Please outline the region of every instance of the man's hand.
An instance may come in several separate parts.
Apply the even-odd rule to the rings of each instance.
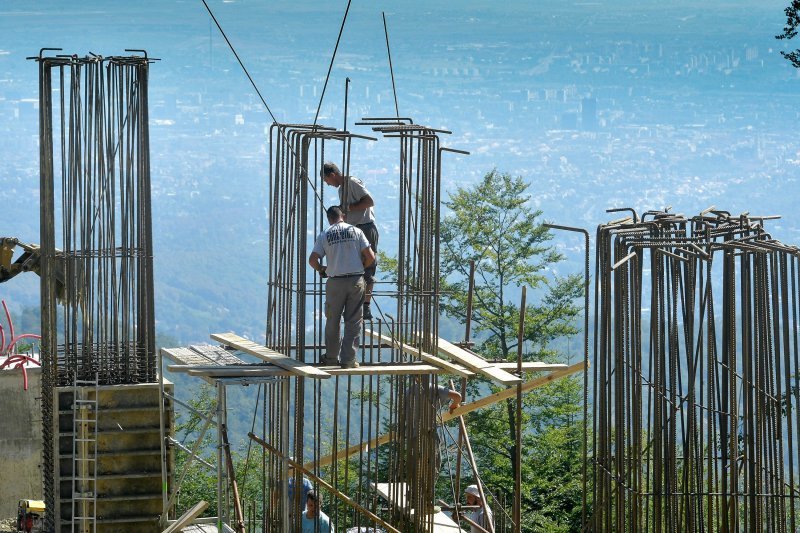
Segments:
[[[320,266],[320,268],[318,270],[319,273],[321,278],[326,278],[328,277],[326,271],[326,266]]]
[[[450,390],[448,394],[451,403],[449,407],[449,412],[452,414],[454,410],[460,407],[462,398],[460,393],[454,390]]]

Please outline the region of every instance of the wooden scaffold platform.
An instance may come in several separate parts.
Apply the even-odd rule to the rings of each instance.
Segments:
[[[319,126],[273,124],[271,129],[270,224],[266,341],[263,345],[230,332],[210,335],[217,344],[161,349],[161,355],[170,360],[169,371],[203,379],[217,388],[216,412],[206,414],[198,443],[210,425],[216,424],[219,443],[227,442],[226,386],[257,385],[258,404],[249,438],[261,450],[261,501],[242,504],[232,495],[238,492],[226,463],[227,448],[221,443],[217,459],[218,520],[244,532],[242,508],[256,508],[258,531],[299,531],[304,491],[293,489],[310,483],[318,491],[320,504],[339,532],[352,528],[374,528],[378,531],[459,531],[459,483],[447,483],[455,517],[436,506],[436,483],[452,471],[441,464],[465,464],[461,477],[481,483],[463,416],[585,369],[585,361],[571,365],[524,361],[491,361],[470,350],[471,342],[450,342],[439,336],[439,215],[442,154],[451,150],[441,146],[440,136],[449,132],[428,128],[400,119],[364,119],[379,134],[400,140],[400,229],[382,240],[397,239],[397,278],[372,291],[376,317],[362,325],[357,368],[324,365],[324,284],[308,266],[309,238],[323,229],[323,183],[316,166],[325,160],[326,146],[333,142],[343,156],[342,167],[347,188],[351,142],[375,139]],[[466,401],[448,411],[435,400],[440,387],[463,392],[469,380],[481,380],[484,396]],[[175,496],[165,497],[164,516],[170,515]],[[485,504],[498,505],[489,497]]]

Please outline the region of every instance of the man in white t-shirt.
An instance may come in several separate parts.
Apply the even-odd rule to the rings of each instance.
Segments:
[[[326,353],[322,363],[329,365],[337,365],[337,356],[343,368],[358,367],[355,357],[359,342],[365,292],[364,269],[375,261],[375,256],[365,235],[360,229],[343,221],[343,211],[337,206],[331,206],[326,213],[330,227],[317,236],[309,261],[310,266],[327,279],[325,311],[326,319],[325,333]],[[344,317],[344,336],[340,336],[340,325]],[[327,266],[322,266],[319,260],[327,256]]]
[[[341,207],[346,213],[346,221],[360,229],[365,235],[374,253],[377,254],[379,235],[375,222],[374,206],[375,202],[362,181],[354,177],[342,175],[337,165],[331,162],[325,162],[320,174],[324,182],[329,185],[337,188]],[[370,304],[373,286],[375,282],[375,277],[377,261],[365,267],[364,276],[366,284],[365,300],[363,306],[363,318],[370,321],[372,317]]]

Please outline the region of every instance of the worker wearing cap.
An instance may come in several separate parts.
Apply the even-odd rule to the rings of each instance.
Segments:
[[[337,356],[343,368],[359,367],[355,357],[359,342],[365,293],[364,269],[375,261],[375,256],[365,235],[361,230],[343,221],[343,211],[337,206],[331,206],[326,212],[330,227],[317,236],[309,261],[310,266],[324,277],[327,277],[325,312],[326,317],[325,336],[326,352],[322,363],[329,365],[337,365]],[[327,257],[327,266],[321,266],[320,261],[323,257]],[[341,319],[344,318],[344,335],[340,333]]]
[[[341,206],[346,213],[347,222],[355,226],[365,234],[373,253],[377,254],[379,234],[375,223],[374,200],[362,181],[354,177],[342,175],[337,165],[331,162],[324,162],[320,175],[325,183],[338,189],[338,193]],[[372,291],[375,281],[377,262],[373,262],[365,267],[364,276],[366,287],[365,297],[363,305],[363,320],[372,320],[372,315],[370,306]]]
[[[465,490],[466,504],[472,506],[478,505],[481,507],[468,514],[467,518],[482,528],[488,531],[493,531],[493,516],[489,505],[484,505],[482,501],[479,489],[477,485],[473,484],[468,486]],[[479,531],[476,527],[471,525],[471,533],[478,533]]]

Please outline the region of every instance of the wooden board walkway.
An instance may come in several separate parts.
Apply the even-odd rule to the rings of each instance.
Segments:
[[[224,333],[222,334],[211,334],[210,337],[224,345],[249,354],[282,368],[297,376],[318,379],[326,379],[331,377],[331,374],[302,362],[279,353],[266,347],[232,333]]]
[[[441,355],[445,355],[473,371],[477,373],[481,374],[498,383],[506,386],[515,385],[521,382],[521,378],[517,377],[489,362],[475,354],[459,347],[439,337],[438,342],[438,350]]]
[[[267,362],[260,364],[248,363],[237,358],[219,346],[202,345],[185,348],[162,348],[162,353],[170,359],[180,364],[166,366],[169,371],[175,373],[184,373],[201,377],[285,377],[297,375]],[[449,373],[444,369],[421,362],[406,363],[361,363],[358,368],[345,369],[335,366],[307,363],[334,376],[363,375],[397,375],[430,374],[439,375]],[[235,363],[221,364],[213,364],[208,359],[197,358],[197,353],[193,351],[199,348],[214,348],[235,359]],[[568,365],[537,362],[523,362],[522,366],[523,372],[556,371],[566,369]],[[505,370],[516,370],[517,363],[499,362],[494,365]],[[182,354],[188,350],[192,357],[179,357],[175,354]],[[467,372],[465,367],[459,367]]]
[[[220,367],[171,365],[167,368],[172,372],[183,372],[194,376],[215,378],[234,377],[285,377],[295,375],[287,370],[270,365],[243,365]],[[418,375],[437,374],[443,372],[437,367],[422,363],[410,363],[408,364],[394,364],[390,365],[380,364],[373,365],[367,364],[362,364],[357,368],[342,368],[338,366],[314,366],[333,376],[371,376],[394,375]]]
[[[427,363],[443,369],[452,374],[467,378],[474,376],[475,373],[458,365],[451,363],[433,355],[427,353],[409,344],[405,344],[394,338],[371,331],[366,329],[365,334],[380,342],[397,348],[407,354],[418,358]]]

